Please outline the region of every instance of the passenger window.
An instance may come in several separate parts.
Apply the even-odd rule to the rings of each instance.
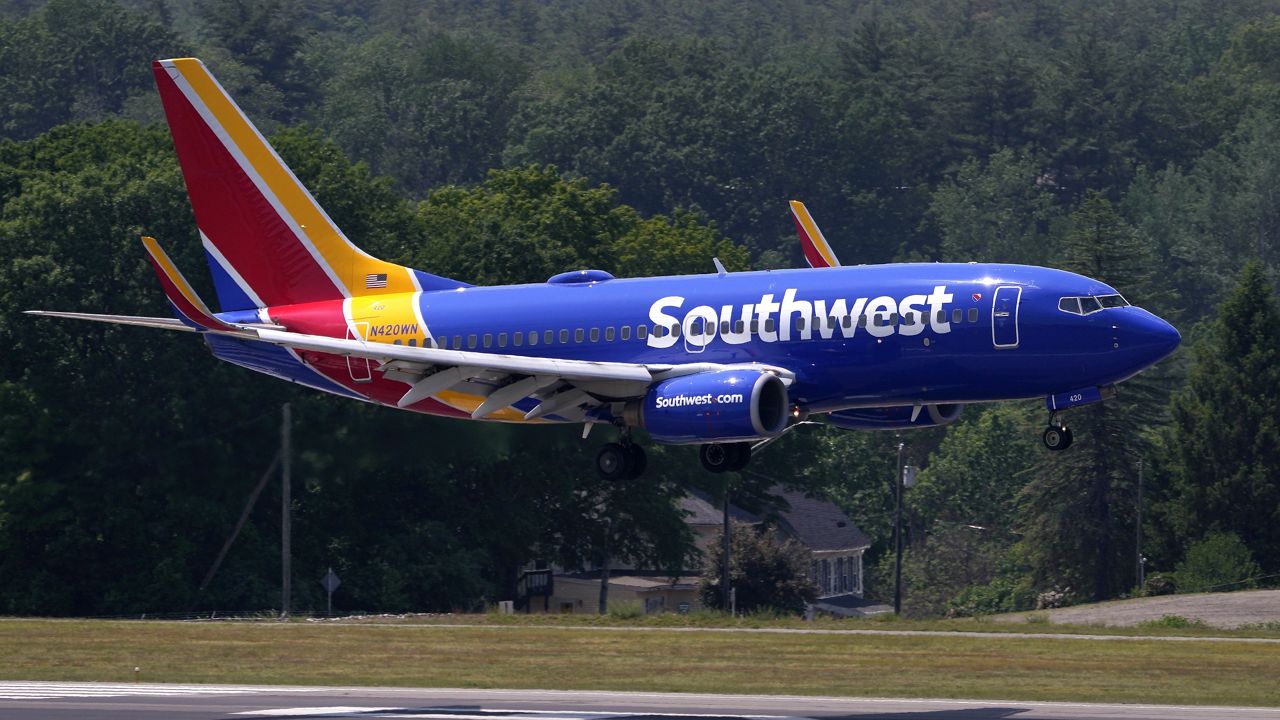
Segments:
[[[730,330],[731,321],[725,320],[720,323],[720,334],[728,334]],[[803,329],[803,320],[801,320],[801,329]]]
[[[751,322],[751,328],[750,332],[753,334],[759,334],[759,320],[754,318]]]
[[[896,326],[898,323],[898,313],[890,313],[888,324],[891,326]]]
[[[670,334],[674,337],[679,337],[681,333],[681,328],[679,324],[673,324],[670,329]]]
[[[774,332],[776,327],[774,318],[770,317],[765,320],[765,331],[770,333]]]
[[[600,332],[598,328],[591,328],[589,334],[591,342],[598,342],[600,337]]]
[[[957,324],[961,323],[963,320],[963,311],[957,308],[952,311],[952,323]]]
[[[492,345],[493,338],[491,333],[485,333],[483,336],[483,347],[488,348]]]
[[[905,325],[915,325],[916,313],[912,312],[908,312],[903,314],[902,323]]]
[[[636,336],[637,340],[643,340],[647,338],[648,332],[648,325],[638,325],[636,328]]]
[[[658,338],[663,338],[667,335],[667,330],[666,326],[654,325],[653,335]]]
[[[529,331],[528,336],[528,343],[530,346],[534,346],[538,345],[539,335],[538,331]]]
[[[801,331],[805,330],[806,319],[803,317],[797,317],[797,330]]]
[[[574,339],[575,343],[582,343],[584,340],[584,331],[581,327],[574,330]]]
[[[553,330],[545,330],[543,340],[545,345],[550,345],[554,344],[555,339]]]
[[[507,333],[498,333],[498,346],[504,349],[507,345]]]
[[[850,328],[852,324],[852,317],[848,315],[844,315],[841,319],[842,326],[846,329]]]
[[[402,341],[399,339],[395,339],[393,342],[394,345],[402,345]]]
[[[473,349],[476,347],[478,338],[476,334],[469,334],[467,340],[468,348]]]
[[[512,335],[513,346],[519,347],[523,345],[524,337],[524,332],[515,332]]]
[[[735,334],[742,334],[744,331],[746,326],[744,320],[739,320],[734,323],[735,331],[734,329]]]
[[[937,310],[937,323],[941,324],[946,322],[946,310]]]
[[[416,347],[417,345],[417,339],[415,338],[410,338],[408,341],[408,346],[412,347]]]
[[[620,327],[620,340],[626,341],[630,339],[631,330],[631,326],[625,325]]]
[[[436,347],[443,349],[447,347],[447,336],[442,336],[437,339],[433,338],[428,341],[431,347],[435,348]]]
[[[979,313],[978,309],[974,308],[970,308],[968,311],[968,321],[971,323],[976,323],[978,320]]]
[[[612,327],[606,327],[604,335],[606,342],[610,342],[614,341],[615,335],[615,329]]]
[[[454,335],[453,338],[453,347],[456,349],[463,349],[462,339],[462,335]]]
[[[559,339],[561,344],[567,344],[569,340],[569,331],[566,329],[561,329],[559,335]]]

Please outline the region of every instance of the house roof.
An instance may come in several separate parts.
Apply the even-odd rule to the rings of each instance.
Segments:
[[[782,497],[790,507],[789,511],[777,508],[770,514],[778,519],[782,529],[812,551],[867,549],[871,544],[869,537],[836,505],[829,501],[808,497],[800,492],[784,490],[780,485],[769,489],[770,494]],[[720,525],[723,520],[723,512],[720,506],[712,502],[708,496],[697,490],[692,490],[680,501],[680,507],[687,512],[686,522],[692,525]],[[730,515],[732,520],[739,523],[756,524],[762,522],[762,518],[730,503]]]
[[[696,489],[690,489],[686,495],[679,501],[679,507],[687,513],[685,522],[691,525],[709,525],[720,526],[723,521],[723,510],[720,504],[712,501],[708,495]],[[754,524],[760,523],[762,518],[730,503],[730,516],[732,521],[741,523]]]
[[[808,497],[801,492],[787,491],[775,486],[770,492],[785,499],[790,506],[790,511],[777,510],[777,515],[789,534],[814,551],[863,549],[871,546],[870,538],[836,505],[829,501]]]
[[[610,586],[628,587],[634,590],[639,591],[662,589],[687,589],[695,587],[700,579],[695,575],[691,576],[687,575],[673,578],[670,573],[629,570],[610,574],[609,582]],[[586,582],[599,582],[602,573],[597,570],[570,574],[560,577],[557,581],[574,580]]]

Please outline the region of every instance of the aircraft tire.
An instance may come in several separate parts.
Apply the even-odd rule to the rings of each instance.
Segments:
[[[643,448],[639,444],[632,443],[626,447],[627,455],[627,479],[635,479],[640,477],[644,472],[647,466],[647,457]]]
[[[699,446],[699,458],[704,469],[712,473],[719,474],[731,470],[737,456],[733,445],[721,443],[711,443]]]
[[[598,452],[595,461],[595,465],[597,472],[602,479],[609,481],[616,481],[627,477],[631,463],[629,462],[630,456],[626,448],[617,443],[606,443]]]
[[[1073,443],[1073,435],[1069,428],[1063,427],[1050,426],[1046,428],[1042,436],[1042,440],[1046,448],[1052,451],[1061,451],[1066,449]]]
[[[733,461],[728,469],[730,471],[741,471],[748,465],[751,458],[751,444],[747,442],[735,443],[729,446],[733,450],[734,456]]]

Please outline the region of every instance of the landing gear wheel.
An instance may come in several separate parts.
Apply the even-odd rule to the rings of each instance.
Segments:
[[[636,479],[642,475],[647,466],[647,459],[646,454],[641,446],[633,443],[626,446],[628,471],[626,477],[629,479]]]
[[[732,449],[734,457],[733,461],[728,469],[730,471],[739,471],[744,470],[751,458],[751,444],[746,441],[741,443],[735,443],[728,446]]]
[[[1070,429],[1064,426],[1051,426],[1046,428],[1042,436],[1042,440],[1044,444],[1049,450],[1056,451],[1061,451],[1066,449],[1073,443],[1073,435]]]
[[[731,470],[737,458],[734,445],[729,444],[713,443],[700,446],[699,451],[699,457],[703,468],[709,472],[718,474]]]
[[[601,448],[596,457],[595,465],[600,478],[610,481],[620,480],[627,477],[630,465],[628,461],[630,456],[626,448],[617,443],[607,443]]]

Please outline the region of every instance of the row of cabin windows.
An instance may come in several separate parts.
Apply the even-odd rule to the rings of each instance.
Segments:
[[[552,330],[505,333],[496,334],[496,343],[499,348],[528,346],[549,345],[570,343],[570,332],[567,328],[557,332]],[[853,327],[853,316],[838,316],[797,317],[795,329],[799,331],[824,328],[833,330],[841,326],[846,329]],[[907,312],[900,317],[898,313],[878,314],[870,321],[876,327],[923,324],[929,319],[926,313]],[[447,349],[464,349],[463,335],[452,335],[426,339],[424,347]],[[632,338],[632,326],[604,327],[603,336],[605,342],[628,341]],[[491,332],[482,335],[472,334],[465,336],[465,348],[473,349],[478,346],[489,348],[494,346],[495,336]],[[600,341],[602,333],[601,328],[573,329],[573,343],[581,344],[589,337],[592,344]],[[747,331],[747,323],[741,319],[735,322],[723,321],[719,324],[719,334],[742,334]],[[680,324],[652,326],[654,337],[679,336],[681,332]],[[651,330],[648,325],[639,325],[634,328],[635,340],[644,340]],[[953,309],[950,322],[958,324],[965,322],[966,316],[962,309]],[[703,318],[695,318],[690,328],[697,335],[704,334]],[[768,317],[763,324],[764,332],[776,332],[776,320]],[[973,323],[978,322],[978,309],[969,308],[966,321]],[[754,318],[749,324],[751,333],[758,334],[761,328],[760,320]],[[858,328],[867,328],[869,315],[862,315],[857,318]],[[947,312],[940,309],[937,313],[937,323],[947,322]],[[409,339],[408,346],[417,346],[417,339]],[[402,345],[402,340],[395,340],[393,344]]]

